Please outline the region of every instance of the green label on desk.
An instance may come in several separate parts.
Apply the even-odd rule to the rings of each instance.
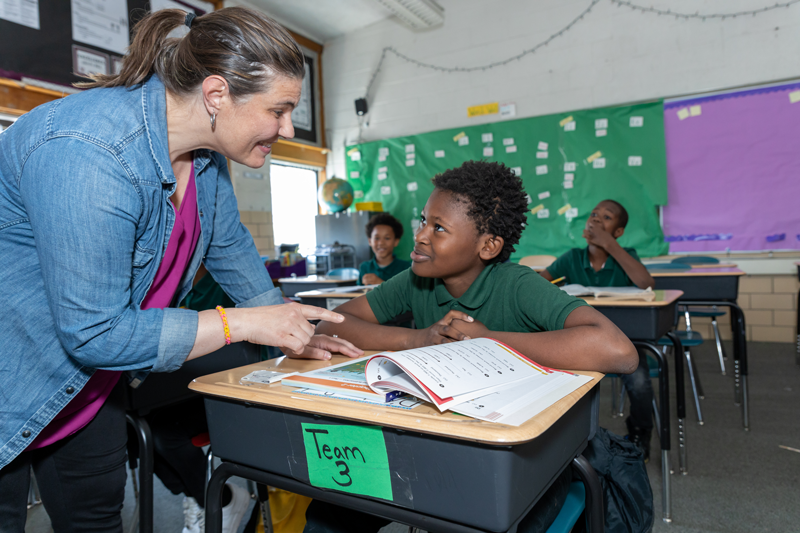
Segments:
[[[308,465],[309,480],[312,486],[331,489],[389,500],[393,499],[387,451],[381,428],[356,426],[309,424],[302,423],[302,431]]]

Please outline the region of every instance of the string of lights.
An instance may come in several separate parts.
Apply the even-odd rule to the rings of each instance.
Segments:
[[[711,19],[721,19],[754,16],[769,11],[782,8],[788,8],[795,4],[800,3],[800,0],[790,0],[786,2],[769,5],[759,9],[740,11],[736,12],[712,14],[702,14],[698,12],[692,13],[684,13],[674,12],[669,9],[660,9],[652,7],[644,7],[625,0],[609,0],[618,6],[624,6],[636,11],[655,13],[659,15],[673,16],[677,19],[698,19],[702,20]]]

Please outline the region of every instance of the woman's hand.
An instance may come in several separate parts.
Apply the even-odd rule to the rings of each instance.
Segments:
[[[320,334],[312,336],[310,341],[305,347],[304,351],[299,354],[291,352],[287,353],[288,358],[329,360],[332,352],[340,353],[349,357],[357,357],[363,355],[364,351],[356,347],[351,343],[343,339]]]
[[[452,342],[469,339],[470,337],[455,327],[452,323],[457,320],[461,323],[470,323],[475,320],[464,312],[451,310],[440,320],[427,328],[418,331],[413,340],[414,347],[422,347]]]

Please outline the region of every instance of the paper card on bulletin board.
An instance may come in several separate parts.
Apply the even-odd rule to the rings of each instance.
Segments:
[[[667,193],[662,102],[593,109],[451,129],[360,144],[346,148],[359,150],[360,160],[346,159],[347,176],[357,171],[359,178],[349,180],[355,190],[364,194],[364,201],[382,201],[385,210],[397,217],[404,225],[405,233],[396,252],[398,257],[407,258],[413,246],[412,218],[420,213],[433,188],[430,180],[438,173],[469,160],[501,161],[520,175],[527,194],[535,200],[529,207],[543,203],[550,215],[546,218],[529,213],[527,226],[512,258],[516,260],[527,255],[540,254],[559,255],[571,248],[587,246],[582,232],[591,209],[601,200],[611,198],[623,204],[630,213],[630,222],[620,242],[623,246],[632,247],[643,257],[659,255],[667,252],[656,209],[667,202]],[[415,164],[406,166],[405,145],[415,145]],[[380,167],[388,167],[387,179],[378,181]],[[508,151],[503,139],[512,139],[516,151]],[[392,195],[381,195],[381,186],[391,186]],[[558,216],[558,209],[569,203],[572,209]],[[417,190],[409,192],[406,185],[411,182],[417,183]],[[597,136],[596,125],[604,126],[605,135]],[[551,192],[549,197],[539,200],[538,195],[546,191]],[[485,156],[484,148],[492,148],[490,156]],[[446,157],[434,157],[443,150]],[[459,142],[465,138],[471,139],[469,143]]]
[[[664,232],[672,252],[704,252],[800,249],[800,212],[797,208],[800,191],[800,152],[797,145],[800,133],[800,98],[792,98],[800,90],[800,82],[669,102],[664,107],[670,203],[664,210]]]

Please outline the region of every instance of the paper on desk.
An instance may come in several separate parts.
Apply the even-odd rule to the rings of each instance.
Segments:
[[[277,383],[283,379],[298,374],[298,372],[286,373],[264,370],[257,370],[245,376],[240,379],[240,382],[246,381],[247,382],[267,384]]]
[[[378,285],[358,285],[354,286],[338,287],[330,288],[326,288],[318,289],[318,292],[325,293],[348,293],[360,291],[368,291],[376,287]]]
[[[314,389],[306,388],[304,389],[295,389],[292,393],[299,393],[307,395],[329,398],[339,399],[387,407],[409,410],[423,403],[422,401],[410,396],[403,396],[392,400],[388,402],[379,401],[371,398],[339,394],[329,391],[325,391]]]

